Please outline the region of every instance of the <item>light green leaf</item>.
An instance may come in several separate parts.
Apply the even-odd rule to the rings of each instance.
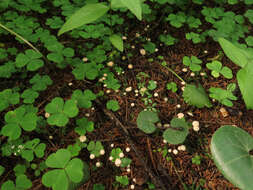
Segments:
[[[203,87],[199,84],[198,87],[194,85],[187,84],[185,87],[183,94],[184,100],[184,101],[190,105],[197,106],[195,107],[201,108],[205,107],[205,106],[209,108],[213,106],[212,105]]]
[[[83,176],[83,163],[80,159],[76,158],[75,158],[70,161],[65,169],[71,181],[75,182],[76,183],[80,182],[82,180]]]
[[[42,176],[42,183],[47,187],[52,187],[53,189],[54,190],[68,190],[69,183],[68,178],[66,172],[62,169],[54,169],[56,170],[52,170],[46,173]]]
[[[227,57],[236,64],[241,67],[243,67],[249,62],[250,56],[249,56],[247,51],[244,50],[239,48],[227,40],[223,38],[219,38],[218,41]]]
[[[93,4],[88,4],[83,7],[74,13],[65,23],[61,28],[58,33],[58,36],[66,32],[79,27],[85,24],[88,24],[93,22],[105,14],[109,9],[109,7],[101,3],[95,3]]]
[[[243,68],[238,71],[237,76],[238,84],[243,97],[243,99],[246,105],[247,109],[253,109],[253,90],[253,62],[250,62]]]
[[[139,20],[142,20],[142,9],[141,4],[142,4],[140,0],[120,0],[122,4],[126,6]]]
[[[68,100],[66,101],[64,106],[63,111],[67,116],[71,118],[76,116],[77,115],[79,110],[78,109],[76,103],[76,101],[72,99],[70,100]]]
[[[109,37],[111,38],[109,38],[114,47],[116,47],[119,51],[123,52],[123,41],[121,37],[118,35],[114,34]]]
[[[243,130],[237,127],[229,126],[223,126],[217,130],[213,136],[211,142],[211,151],[214,161],[216,165],[224,176],[237,187],[244,190],[249,190],[253,189],[253,185],[252,181],[253,175],[252,171],[253,165],[253,158],[250,152],[253,148],[253,137]]]
[[[47,166],[53,168],[64,168],[69,161],[71,157],[71,153],[68,150],[64,149],[60,149],[55,153],[53,153],[47,158],[46,163]]]

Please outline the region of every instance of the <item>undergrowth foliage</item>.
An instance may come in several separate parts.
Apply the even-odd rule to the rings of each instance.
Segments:
[[[212,1],[198,0],[91,0],[87,1],[77,0],[54,0],[50,1],[42,0],[2,0],[0,4],[0,81],[0,108],[1,118],[0,135],[1,151],[0,176],[7,176],[0,180],[1,190],[22,190],[33,188],[35,177],[40,177],[43,185],[54,190],[76,189],[85,183],[90,177],[90,173],[101,166],[100,161],[95,164],[92,160],[105,156],[106,148],[100,140],[95,140],[92,134],[101,124],[89,119],[89,113],[95,110],[94,106],[101,100],[105,109],[110,110],[116,114],[121,108],[121,103],[116,96],[107,96],[112,91],[118,92],[125,89],[125,93],[130,93],[133,89],[126,85],[124,75],[127,62],[129,70],[136,66],[131,60],[135,53],[134,48],[131,44],[135,40],[142,45],[138,56],[152,55],[158,59],[148,59],[153,64],[157,64],[174,75],[175,79],[167,82],[166,89],[170,93],[177,93],[182,95],[182,99],[190,106],[210,109],[217,104],[210,101],[211,98],[228,107],[233,107],[233,101],[237,101],[238,97],[233,94],[237,87],[234,81],[238,83],[239,88],[247,109],[253,109],[253,38],[252,34],[253,14],[253,9],[247,8],[253,4],[253,0],[216,0]],[[135,76],[139,86],[135,91],[136,97],[141,96],[145,109],[139,112],[136,122],[138,129],[147,134],[158,135],[167,142],[174,145],[184,143],[192,126],[185,118],[172,117],[169,127],[161,128],[157,127],[157,122],[162,122],[159,117],[159,110],[153,98],[160,95],[155,91],[159,81],[150,80],[148,73],[140,72]],[[186,27],[184,38],[194,44],[199,44],[212,41],[219,43],[225,54],[221,53],[206,62],[196,55],[186,55],[182,57],[181,64],[185,71],[191,70],[191,77],[175,72],[172,67],[159,52],[159,48],[171,48],[182,40],[173,35],[173,31],[177,31]],[[214,135],[211,146],[212,153],[218,167],[233,184],[244,189],[253,189],[250,178],[243,178],[244,171],[238,172],[236,164],[229,166],[220,161],[220,156],[224,163],[242,156],[243,152],[238,151],[238,155],[227,156],[238,146],[243,147],[237,140],[231,148],[227,143],[224,148],[220,143],[231,134],[235,134],[236,128],[225,126]],[[117,167],[129,169],[132,160],[124,155],[123,151],[119,148],[112,148],[109,159]],[[205,70],[207,77],[217,78],[222,77],[230,83],[225,89],[216,86],[208,89],[201,82],[201,75]],[[130,185],[129,175],[122,175],[118,172],[115,176],[114,187]],[[150,39],[141,36],[157,27],[154,23],[160,26],[167,24],[168,28]],[[222,59],[225,55],[241,69],[236,73],[228,66],[223,65]],[[60,72],[67,72],[72,78],[69,83],[57,78]],[[239,136],[251,139],[244,144],[252,148],[252,140],[246,132],[238,131]],[[147,25],[141,34],[137,33],[133,36],[132,28],[138,26]],[[65,141],[63,137],[71,133],[75,138],[70,141]],[[94,184],[93,190],[104,189],[104,184]],[[245,11],[236,11],[236,5],[246,7]],[[245,160],[240,160],[245,168],[252,166]],[[52,142],[54,135],[60,140]],[[8,41],[18,41],[15,46]],[[183,88],[178,87],[179,82],[183,83]],[[235,172],[238,178],[232,177]],[[102,87],[108,89],[103,92]],[[8,158],[13,165],[9,165]],[[61,87],[56,87],[59,82]],[[231,7],[232,11],[225,7]],[[194,80],[192,76],[198,76]],[[239,137],[234,135],[234,139]]]

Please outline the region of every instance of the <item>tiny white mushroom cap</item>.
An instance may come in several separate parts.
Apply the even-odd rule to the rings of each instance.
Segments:
[[[107,63],[108,68],[109,67],[113,67],[114,63],[115,62],[111,61]]]
[[[168,149],[168,152],[171,153],[172,151],[172,149]]]
[[[111,157],[110,155],[109,160],[112,161],[113,159],[112,155]]]
[[[176,105],[177,108],[181,108],[181,105],[179,104]]]
[[[156,91],[154,94],[154,97],[158,97],[159,95]]]
[[[195,75],[196,74],[192,72],[190,75],[190,76],[194,77]]]
[[[187,84],[183,81],[180,83],[183,85]]]
[[[135,187],[136,186],[132,184],[130,187],[130,189],[134,189]]]
[[[124,153],[122,151],[119,155],[120,158],[123,158],[124,157]]]
[[[199,127],[199,121],[193,121],[192,124],[193,127]]]
[[[129,168],[128,167],[126,171],[129,173],[131,172],[131,169]]]
[[[199,131],[199,126],[193,126],[193,130],[197,132]]]
[[[181,149],[180,147],[181,151],[185,151],[186,150],[186,146],[184,145],[179,146],[181,147]]]
[[[132,87],[130,86],[126,88],[125,91],[127,92],[131,92],[132,91]]]
[[[164,100],[166,103],[168,101],[168,97],[164,97],[163,101]]]
[[[118,168],[120,166],[122,162],[121,159],[117,158],[115,161],[115,164]]]
[[[104,155],[105,154],[105,150],[103,149],[100,150],[100,155]]]
[[[85,142],[87,139],[88,138],[84,135],[83,135],[79,137],[80,142]]]
[[[177,116],[180,120],[181,119],[184,117],[184,114],[182,113],[178,113]]]
[[[96,167],[100,167],[101,165],[101,163],[100,162],[96,162]]]
[[[146,53],[145,49],[140,49],[140,54],[142,55],[146,55]]]
[[[167,143],[168,142],[164,139],[163,138],[163,143]]]
[[[50,115],[47,111],[45,114],[45,118],[49,118],[50,116]]]
[[[132,181],[136,183],[136,178],[131,179],[134,180]]]
[[[94,159],[95,157],[95,155],[94,154],[90,154],[90,159]]]
[[[134,107],[136,105],[133,103],[131,103],[131,107]]]
[[[128,69],[133,69],[133,65],[131,64],[129,64],[128,67]]]
[[[130,150],[130,147],[126,147],[125,151],[126,149],[126,152],[130,152],[131,148]]]
[[[174,149],[173,152],[173,154],[177,155],[178,154],[178,150],[176,149]]]
[[[114,146],[113,142],[110,146],[111,146],[112,149]]]
[[[187,72],[187,68],[183,68],[182,70],[183,72]]]

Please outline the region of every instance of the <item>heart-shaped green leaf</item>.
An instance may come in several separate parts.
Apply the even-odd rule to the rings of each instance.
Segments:
[[[174,118],[173,118],[170,123],[171,124],[171,128],[166,129],[163,134],[163,137],[168,143],[173,144],[178,144],[183,143],[189,132],[188,133],[188,128],[189,128],[187,123],[184,119]]]
[[[59,149],[57,152],[52,154],[47,158],[46,163],[47,166],[53,168],[64,168],[69,161],[71,157],[71,153],[68,150],[64,149]]]
[[[148,134],[149,134],[153,133],[156,129],[154,122],[155,123],[159,121],[159,120],[158,116],[156,112],[148,111],[144,111],[140,112],[137,118],[137,124],[138,128],[142,130],[144,132]]]
[[[217,130],[213,136],[211,142],[211,151],[214,161],[216,165],[225,177],[236,186],[244,190],[253,190],[253,182],[252,184],[253,174],[252,170],[253,166],[253,156],[249,153],[253,148],[253,137],[243,130],[237,127],[229,126],[223,126]]]

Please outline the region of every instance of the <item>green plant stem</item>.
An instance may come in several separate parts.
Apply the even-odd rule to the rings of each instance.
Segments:
[[[35,47],[27,40],[20,35],[15,32],[12,30],[8,28],[2,24],[0,22],[0,27],[14,35],[20,39],[28,45],[37,52],[41,54],[42,56],[43,54]]]
[[[170,68],[166,66],[162,65],[164,67],[168,70],[180,80],[185,83],[186,83],[177,73]]]

